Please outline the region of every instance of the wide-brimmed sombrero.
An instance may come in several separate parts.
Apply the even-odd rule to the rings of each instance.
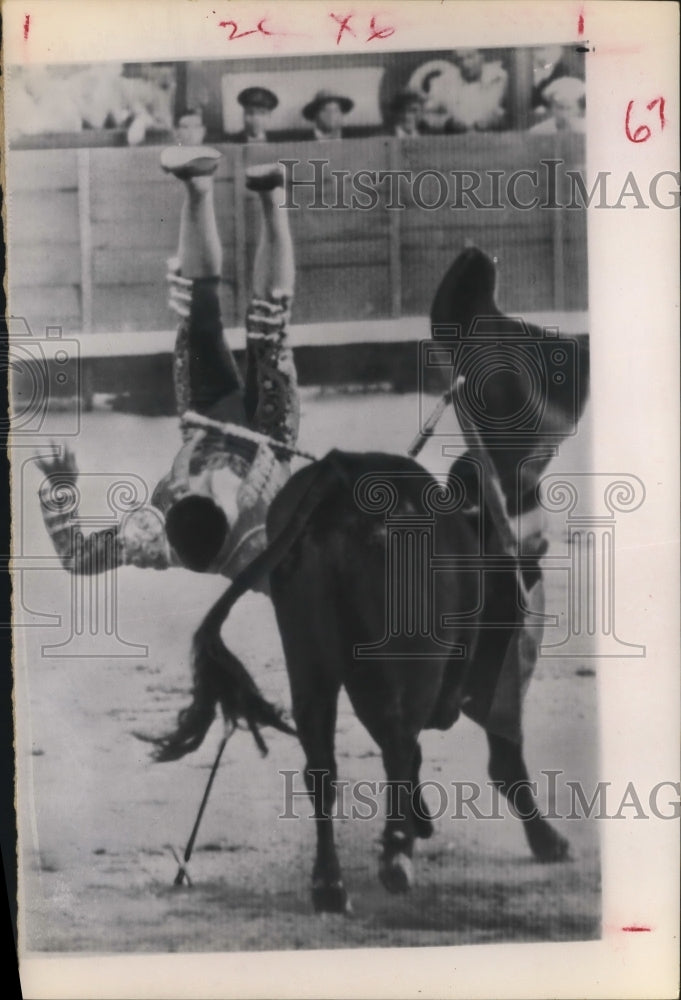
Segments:
[[[320,107],[327,103],[332,102],[338,103],[343,113],[346,114],[352,110],[354,106],[354,102],[346,96],[339,94],[332,90],[327,89],[323,89],[318,91],[313,100],[304,107],[302,113],[305,119],[310,120],[314,119]]]

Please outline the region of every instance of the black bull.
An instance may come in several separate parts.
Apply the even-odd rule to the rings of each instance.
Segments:
[[[269,546],[234,581],[203,621],[193,640],[193,701],[180,715],[175,732],[159,740],[158,760],[176,759],[200,745],[219,705],[227,721],[245,721],[264,752],[261,725],[298,735],[306,757],[305,777],[316,817],[317,852],[313,875],[313,901],[316,909],[341,910],[348,904],[333,840],[332,817],[337,772],[334,751],[337,698],[343,685],[357,715],[381,750],[390,792],[379,873],[391,892],[409,888],[414,837],[430,837],[433,827],[419,790],[420,732],[427,728],[449,728],[462,710],[485,728],[490,748],[489,774],[522,820],[531,851],[541,862],[565,859],[569,844],[538,814],[522,753],[517,676],[509,693],[507,660],[523,646],[525,659],[536,660],[536,647],[528,646],[527,611],[520,596],[541,587],[540,545],[527,557],[515,559],[505,551],[486,499],[484,448],[510,515],[525,514],[537,505],[537,483],[559,443],[576,425],[588,392],[588,348],[585,336],[558,343],[536,328],[503,316],[494,303],[494,264],[478,250],[467,250],[456,259],[436,294],[431,315],[434,338],[454,338],[454,374],[463,372],[472,395],[456,411],[470,447],[451,467],[446,482],[438,481],[412,459],[380,453],[353,454],[336,451],[296,473],[273,501],[267,523]],[[267,573],[290,679],[295,732],[261,694],[245,667],[223,644],[219,631],[235,601]],[[514,721],[518,732],[495,723],[500,693]],[[411,554],[401,563],[395,562],[401,539]],[[427,566],[444,556],[443,571],[428,574]]]

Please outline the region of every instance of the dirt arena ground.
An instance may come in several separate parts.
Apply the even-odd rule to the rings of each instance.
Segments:
[[[504,819],[449,818],[451,807],[437,822],[433,839],[416,844],[414,889],[408,896],[390,897],[376,879],[381,821],[337,820],[338,849],[355,912],[351,917],[315,916],[308,896],[315,832],[303,797],[294,800],[300,819],[283,819],[285,781],[280,771],[300,769],[304,758],[295,739],[266,732],[271,754],[263,760],[248,733],[238,732],[228,744],[190,865],[193,887],[173,888],[176,867],[168,845],[180,850],[188,837],[221,733],[217,723],[199,751],[177,763],[155,764],[132,732],[166,730],[185,703],[189,680],[188,652],[191,635],[207,607],[225,587],[221,578],[200,578],[185,571],[119,570],[117,580],[119,636],[149,650],[128,658],[53,657],[40,647],[68,639],[71,580],[63,570],[25,573],[17,618],[37,624],[36,613],[66,616],[63,626],[26,628],[16,665],[23,899],[21,905],[23,951],[110,953],[295,949],[591,939],[599,935],[600,894],[597,822],[560,819],[555,824],[571,841],[573,859],[553,866],[532,861],[519,822],[502,809]],[[576,656],[539,662],[526,704],[526,755],[531,774],[559,770],[558,812],[567,812],[567,780],[593,788],[597,779],[597,712],[594,662]],[[418,427],[416,395],[305,393],[301,445],[321,455],[332,445],[404,452]],[[152,485],[166,470],[178,443],[176,421],[97,411],[85,415],[75,446],[82,472],[135,473]],[[270,697],[288,706],[287,679],[272,609],[266,597],[247,594],[231,616],[224,635]],[[422,780],[487,782],[484,733],[464,718],[448,733],[428,732],[423,735]],[[352,781],[384,777],[378,751],[343,699],[339,716],[337,745],[340,777]],[[40,473],[29,465],[24,470],[23,529],[46,556],[51,552],[35,498]],[[578,437],[565,443],[551,471],[588,469],[589,414],[585,415]],[[564,576],[547,574],[548,610],[560,614],[565,605]],[[434,442],[421,455],[429,468],[444,468]],[[563,530],[551,522],[551,553],[566,545]],[[58,439],[63,413],[48,430]],[[546,805],[546,781],[539,780],[540,800]]]

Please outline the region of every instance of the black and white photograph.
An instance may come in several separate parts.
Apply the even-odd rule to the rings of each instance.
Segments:
[[[11,551],[19,960],[26,996],[610,996],[673,996],[677,980],[678,886],[678,525],[678,419],[678,99],[678,12],[664,4],[420,3],[359,4],[157,3],[111,4],[7,2],[4,11],[4,172],[12,539]],[[124,987],[115,970],[145,960],[151,976]],[[78,961],[94,978],[60,986],[60,972]],[[629,8],[618,27],[610,7]]]

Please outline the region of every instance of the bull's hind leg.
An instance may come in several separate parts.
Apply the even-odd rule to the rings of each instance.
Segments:
[[[294,697],[293,712],[300,741],[306,756],[306,765],[304,775],[306,786],[313,804],[316,828],[317,846],[312,881],[312,898],[315,911],[336,912],[345,912],[349,910],[348,897],[342,881],[341,870],[335,847],[333,828],[333,812],[336,796],[337,769],[334,748],[338,687],[334,686],[299,699]]]
[[[514,813],[522,820],[527,841],[536,859],[541,862],[554,862],[566,860],[569,856],[569,842],[552,827],[539,813],[534,795],[530,787],[529,778],[521,747],[508,739],[487,733],[490,751],[489,774],[496,786],[507,799]]]
[[[413,761],[411,803],[414,832],[416,838],[427,839],[431,837],[434,831],[433,822],[423,796],[420,781],[420,769],[422,761],[422,752],[419,744],[417,742]]]
[[[357,715],[381,750],[387,780],[386,793],[386,821],[382,838],[382,852],[379,864],[379,877],[385,888],[394,893],[407,891],[412,885],[413,877],[411,860],[415,836],[428,836],[433,827],[421,799],[418,775],[421,759],[417,738],[424,721],[432,709],[433,696],[424,698],[424,686],[429,687],[427,673],[423,684],[411,686],[404,667],[393,663],[384,667],[378,664],[349,670],[345,679],[346,688]],[[436,693],[441,679],[439,674],[432,686]]]

